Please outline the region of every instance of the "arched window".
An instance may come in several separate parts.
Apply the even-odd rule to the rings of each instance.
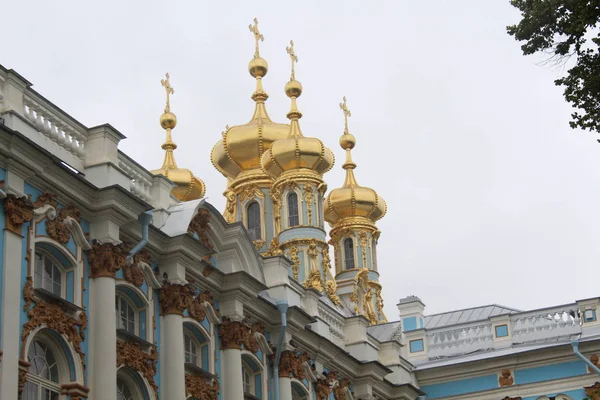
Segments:
[[[62,269],[56,261],[44,252],[36,252],[35,255],[34,278],[34,285],[36,288],[40,288],[52,293],[57,296],[63,297],[63,274]]]
[[[123,379],[119,378],[117,378],[117,400],[134,400],[131,390],[127,384]]]
[[[287,197],[288,213],[288,226],[291,227],[298,226],[299,224],[298,195],[294,192],[290,192]]]
[[[197,366],[199,365],[198,360],[199,346],[197,342],[189,332],[184,332],[184,345],[185,359],[185,363],[189,363]]]
[[[263,364],[255,355],[245,351],[242,355],[242,380],[244,393],[254,398],[262,398],[263,386],[262,372],[263,368]]]
[[[50,348],[44,343],[40,341],[34,340],[30,345],[28,353],[28,361],[30,364],[28,372],[27,381],[24,387],[22,400],[58,400],[61,389],[59,385],[59,373],[56,359]]]
[[[247,394],[254,395],[254,388],[253,373],[249,366],[245,363],[243,361],[242,365],[243,385],[244,393]]]
[[[137,318],[135,309],[130,302],[125,296],[118,294],[116,297],[116,317],[117,329],[122,329],[127,331],[127,332],[136,335],[136,322]]]
[[[299,382],[292,382],[292,400],[307,400],[309,399],[309,395],[307,390],[305,386]]]
[[[262,235],[261,229],[260,207],[258,202],[253,202],[248,205],[247,210],[247,229],[249,233],[251,240],[260,240]]]
[[[355,268],[354,253],[354,249],[353,242],[352,238],[346,238],[343,243],[344,253],[344,268],[347,269],[351,269]]]
[[[376,245],[377,247],[377,242],[373,237],[372,239],[372,243],[371,247],[372,255],[372,268],[376,271],[378,267],[377,262],[377,250]]]

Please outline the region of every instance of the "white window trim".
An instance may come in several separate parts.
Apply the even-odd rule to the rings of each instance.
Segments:
[[[119,309],[115,308],[116,316],[117,329],[123,329],[129,333],[139,337],[139,314],[140,310],[130,298],[125,294],[117,291],[116,296],[117,299],[123,298],[127,304],[132,307],[134,315],[134,332],[130,332],[125,328],[120,327],[119,323],[121,319],[120,312],[120,307],[121,303],[122,302],[118,301],[118,308]]]

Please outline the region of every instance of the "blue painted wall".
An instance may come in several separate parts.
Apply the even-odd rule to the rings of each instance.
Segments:
[[[524,384],[576,376],[587,374],[586,365],[581,361],[572,361],[574,362],[563,363],[538,367],[534,368],[520,370],[516,370],[514,374],[515,384]]]
[[[498,387],[498,378],[496,374],[485,376],[437,384],[422,386],[421,388],[427,395],[429,399],[433,399],[448,396],[465,394],[480,391],[487,390]]]

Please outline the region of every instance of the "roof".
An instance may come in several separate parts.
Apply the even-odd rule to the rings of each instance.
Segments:
[[[367,333],[369,334],[380,342],[384,342],[392,340],[400,340],[402,327],[400,321],[394,321],[392,322],[369,326],[367,328]]]
[[[519,310],[495,304],[490,305],[464,309],[460,310],[426,316],[425,319],[425,329],[433,329],[453,325],[467,323],[487,319],[495,316],[520,312]]]

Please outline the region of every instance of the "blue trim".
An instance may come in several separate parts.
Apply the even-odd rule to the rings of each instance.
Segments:
[[[122,286],[117,283],[116,290],[116,294],[120,294],[124,295],[134,303],[137,308],[141,310],[146,308],[146,303],[144,299],[135,291],[131,288],[127,286]]]
[[[74,303],[74,270],[71,270],[67,272],[66,277],[66,297],[69,302]]]
[[[443,397],[463,394],[487,390],[498,387],[498,378],[496,374],[467,379],[430,385],[422,386],[421,390],[425,392],[429,399],[433,399]]]
[[[515,371],[514,376],[515,380],[515,384],[524,384],[559,379],[583,375],[587,374],[586,365],[581,361],[574,361],[570,362],[543,366]]]
[[[256,374],[254,378],[255,378],[255,396],[260,399],[261,397],[262,399],[262,375],[260,374]]]
[[[69,367],[69,372],[71,381],[76,381],[75,365],[74,361],[73,356],[67,344],[60,334],[53,330],[49,329],[43,329],[42,332],[49,334],[57,343],[60,347],[67,360],[67,363]]]
[[[139,326],[139,337],[140,337],[145,340],[147,339],[146,324],[146,310],[145,309],[139,311],[139,316],[138,314],[139,322],[138,320]]]

